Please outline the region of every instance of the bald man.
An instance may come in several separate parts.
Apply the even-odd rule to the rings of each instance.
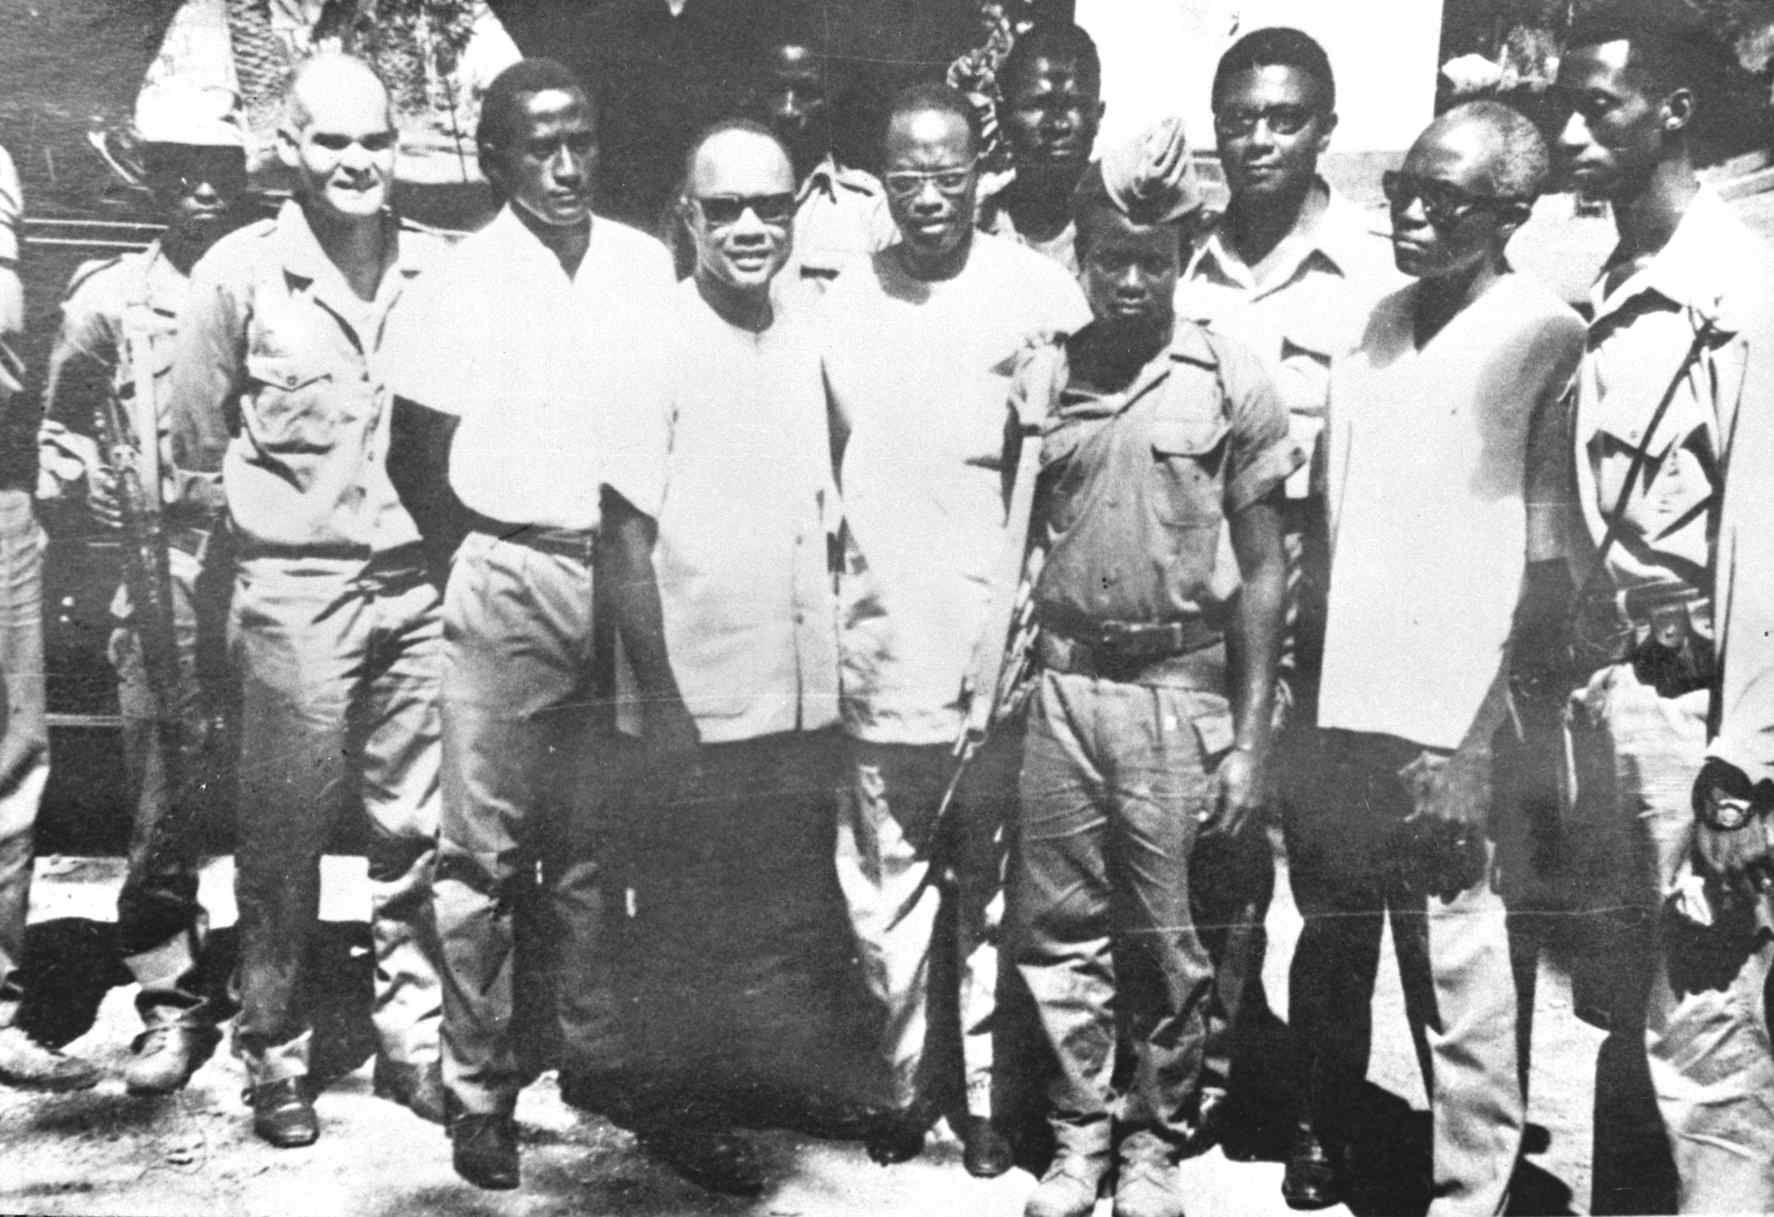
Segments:
[[[306,959],[318,918],[320,858],[343,802],[359,797],[371,821],[368,850],[375,960],[376,1090],[431,1121],[443,1120],[437,1036],[441,1010],[430,894],[439,808],[440,591],[428,577],[417,531],[385,475],[386,395],[376,367],[387,314],[434,251],[428,238],[402,229],[389,207],[397,143],[386,90],[368,66],[344,55],[310,59],[292,82],[278,152],[296,180],[296,194],[275,216],[222,239],[195,267],[174,357],[171,394],[173,455],[179,468],[208,475],[233,520],[236,553],[229,641],[243,682],[236,886],[242,952],[235,981],[242,1007],[233,1046],[247,1066],[255,1132],[280,1148],[310,1144],[319,1132],[310,1086],[312,1026],[306,1011]]]

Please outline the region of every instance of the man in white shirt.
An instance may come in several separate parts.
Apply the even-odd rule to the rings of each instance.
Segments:
[[[937,848],[935,814],[949,776],[949,750],[962,724],[962,682],[987,616],[990,576],[1005,541],[1004,444],[1013,358],[1032,331],[1070,331],[1090,319],[1083,293],[1061,268],[1029,249],[974,231],[979,139],[974,111],[962,94],[945,86],[919,85],[896,97],[884,129],[884,181],[901,240],[842,274],[826,296],[825,368],[849,536],[840,592],[841,715],[850,743],[850,771],[840,812],[836,860],[870,988],[886,1015],[882,1044],[898,1118],[870,1143],[877,1161],[898,1162],[918,1154],[926,1127],[954,1081],[930,1075],[939,1053],[927,1052],[929,977],[941,887],[925,883]],[[959,1007],[967,1118],[961,1122],[968,1169],[983,1176],[1009,1168],[1009,1148],[992,1122],[992,1032],[997,964],[992,924],[1001,909],[999,836],[1012,775],[984,776],[990,762],[978,766],[944,830],[943,861],[955,874],[955,939],[941,945],[959,958]]]
[[[1545,144],[1528,119],[1498,102],[1478,102],[1452,109],[1418,137],[1399,172],[1386,174],[1398,267],[1418,281],[1383,298],[1369,317],[1360,348],[1333,375],[1327,443],[1331,565],[1314,771],[1327,796],[1289,821],[1290,878],[1305,921],[1290,973],[1290,1011],[1308,1093],[1282,1193],[1294,1207],[1323,1207],[1347,1186],[1348,1149],[1361,1137],[1354,1100],[1365,1076],[1372,1028],[1370,1009],[1383,923],[1390,916],[1414,1030],[1421,1032],[1432,1112],[1433,1215],[1503,1213],[1525,1126],[1525,1100],[1517,1070],[1517,1003],[1502,899],[1492,884],[1492,740],[1508,717],[1507,665],[1529,562],[1558,557],[1540,517],[1547,505],[1529,480],[1536,427],[1564,400],[1581,351],[1582,322],[1544,288],[1510,271],[1503,253],[1549,173]]]

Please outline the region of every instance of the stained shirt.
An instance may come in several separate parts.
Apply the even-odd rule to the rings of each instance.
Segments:
[[[1233,247],[1223,215],[1205,228],[1197,239],[1176,292],[1177,316],[1204,323],[1235,339],[1263,360],[1291,417],[1291,434],[1309,454],[1322,427],[1332,364],[1358,341],[1361,325],[1376,298],[1403,282],[1392,263],[1389,241],[1360,207],[1326,185],[1326,200],[1265,259],[1263,282]],[[1310,488],[1304,467],[1288,482],[1288,497],[1305,498]]]
[[[675,300],[670,406],[666,426],[665,480],[654,559],[670,660],[679,688],[705,743],[734,742],[774,733],[830,727],[838,718],[837,617],[826,543],[839,524],[817,332],[807,311],[779,305],[772,326],[754,334],[719,317],[689,280],[679,285]]]
[[[1034,596],[1043,620],[1097,624],[1112,622],[1151,623],[1200,618],[1219,628],[1241,577],[1229,545],[1227,520],[1283,483],[1306,458],[1288,434],[1288,416],[1255,356],[1189,322],[1180,322],[1170,344],[1147,364],[1123,391],[1104,392],[1072,375],[1043,439],[1038,525],[1045,532],[1047,555]]]
[[[387,552],[418,542],[417,532],[386,474],[389,416],[382,343],[390,311],[440,247],[434,237],[401,229],[392,215],[383,218],[394,255],[371,302],[360,299],[322,248],[299,204],[288,200],[274,218],[257,222],[220,239],[193,269],[190,292],[180,313],[171,375],[172,453],[180,469],[218,475],[244,549]]]
[[[789,270],[823,286],[845,268],[896,241],[897,235],[880,182],[872,174],[857,168],[841,166],[829,155],[808,174],[798,190],[793,230],[794,250]]]
[[[1598,282],[1592,296],[1595,309],[1580,377],[1576,424],[1576,479],[1590,540],[1600,542],[1632,454],[1702,325],[1712,319],[1712,335],[1700,360],[1685,372],[1649,446],[1651,457],[1626,508],[1624,526],[1607,559],[1610,574],[1621,586],[1670,577],[1712,587],[1717,644],[1722,663],[1716,733],[1709,752],[1741,768],[1755,782],[1774,778],[1774,596],[1767,590],[1774,565],[1774,445],[1774,387],[1774,252],[1744,226],[1715,192],[1702,188],[1662,250],[1611,292]]]
[[[653,238],[601,216],[592,222],[589,246],[572,276],[508,207],[460,244],[402,307],[389,348],[392,393],[460,419],[450,453],[449,478],[456,495],[472,510],[505,524],[588,530],[600,525],[600,487],[611,486],[645,514],[656,515],[664,484],[656,432],[668,400],[663,336],[669,332],[675,281],[666,250]]]
[[[1319,712],[1322,727],[1393,735],[1430,748],[1457,749],[1504,662],[1526,561],[1530,425],[1565,399],[1581,353],[1584,327],[1574,312],[1526,275],[1508,274],[1418,348],[1413,319],[1415,284],[1384,297],[1369,316],[1360,347],[1334,373],[1326,442],[1332,551]]]
[[[1019,245],[976,233],[967,264],[952,280],[926,283],[907,275],[892,247],[841,275],[826,296],[824,363],[831,406],[849,429],[839,477],[848,528],[846,570],[839,584],[844,726],[852,735],[871,742],[925,744],[951,741],[959,724],[962,681],[988,608],[991,573],[1002,545],[1006,512],[1004,453],[1011,375],[1025,338],[1038,331],[1072,331],[1090,320],[1082,290],[1059,267]]]

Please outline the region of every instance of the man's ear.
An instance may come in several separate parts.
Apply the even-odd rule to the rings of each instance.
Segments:
[[[1316,150],[1320,156],[1328,150],[1333,135],[1338,125],[1338,116],[1334,111],[1325,115],[1320,119]]]
[[[1693,120],[1696,112],[1696,100],[1693,90],[1686,86],[1681,86],[1668,93],[1662,101],[1660,119],[1664,135],[1674,135],[1687,129]]]
[[[487,143],[477,143],[476,148],[477,160],[481,171],[487,181],[503,194],[504,188],[498,151],[495,146]]]
[[[1505,246],[1516,232],[1532,218],[1533,204],[1522,201],[1513,201],[1498,209],[1499,226],[1502,242]]]
[[[284,167],[294,170],[300,166],[300,135],[288,123],[279,125],[276,134],[277,153],[280,162]]]

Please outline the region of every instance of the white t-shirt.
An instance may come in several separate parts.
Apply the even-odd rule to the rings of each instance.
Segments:
[[[850,541],[839,595],[844,726],[856,738],[885,743],[930,744],[951,741],[960,721],[960,688],[988,608],[990,576],[1002,544],[1006,506],[1003,461],[1011,375],[1016,354],[1029,334],[1073,331],[1090,320],[1079,286],[1055,263],[1012,242],[976,232],[967,265],[950,281],[924,282],[907,275],[892,247],[840,274],[824,301],[825,373],[832,405],[850,429],[840,477]]]

